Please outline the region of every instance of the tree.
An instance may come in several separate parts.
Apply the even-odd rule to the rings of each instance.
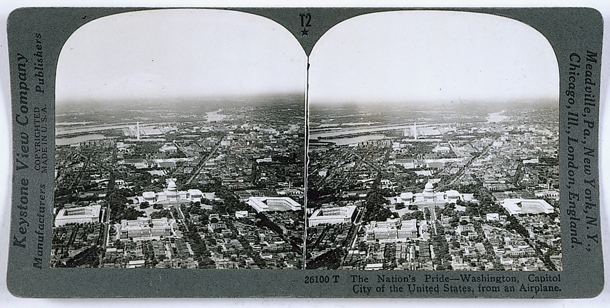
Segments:
[[[451,243],[453,248],[455,249],[459,249],[460,248],[460,244],[456,239],[452,239]]]
[[[393,213],[383,205],[387,204],[387,201],[379,191],[371,191],[367,196],[365,203],[365,207],[366,211],[364,215],[363,220],[367,222],[372,221],[384,221],[388,218],[393,217]]]
[[[507,229],[512,229],[525,238],[526,238],[530,237],[528,232],[519,222],[515,217],[511,215],[511,216],[508,217],[509,224],[507,225]]]
[[[123,210],[118,216],[117,214],[117,220],[135,220],[139,217],[143,217],[144,216],[144,212],[139,211],[134,209],[135,208],[128,207]]]
[[[408,213],[404,214],[402,217],[403,220],[409,220],[413,219],[422,220],[424,219],[424,215],[422,211],[414,211],[416,212]]]
[[[160,211],[154,212],[150,214],[150,218],[155,219],[166,217],[167,218],[171,218],[171,215],[170,210],[165,209],[161,209]]]

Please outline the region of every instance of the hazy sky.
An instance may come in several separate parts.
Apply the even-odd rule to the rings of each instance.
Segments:
[[[479,100],[501,101],[519,99],[558,99],[559,83],[558,68],[555,56],[549,43],[539,32],[520,22],[492,15],[458,12],[402,11],[370,14],[349,19],[329,30],[315,45],[310,58],[310,105],[339,102],[434,101],[441,102]]]
[[[66,43],[60,55],[57,72],[57,101],[82,100],[146,99],[265,94],[272,93],[304,92],[306,79],[306,56],[296,39],[284,28],[269,19],[244,13],[218,10],[160,10],[126,13],[102,18],[86,24],[75,32]]]

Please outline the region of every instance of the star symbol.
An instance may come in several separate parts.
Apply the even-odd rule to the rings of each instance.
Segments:
[[[308,32],[310,32],[305,28],[303,28],[302,32],[301,30],[301,35],[304,36],[308,36]]]

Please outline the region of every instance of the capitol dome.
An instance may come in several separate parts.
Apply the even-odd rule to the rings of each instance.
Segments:
[[[175,191],[177,190],[177,186],[176,186],[175,182],[170,180],[168,184],[167,190],[170,191]]]
[[[425,186],[424,192],[430,191],[430,192],[434,190],[434,185],[430,182],[428,182]]]

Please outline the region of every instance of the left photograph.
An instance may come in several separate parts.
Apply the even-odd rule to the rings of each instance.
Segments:
[[[305,101],[307,58],[296,38],[283,27],[271,20],[251,14],[220,10],[195,10],[173,9],[124,13],[101,18],[88,23],[73,33],[62,49],[57,66],[55,117],[55,179],[51,267],[94,268],[272,269],[303,269],[305,146]]]

